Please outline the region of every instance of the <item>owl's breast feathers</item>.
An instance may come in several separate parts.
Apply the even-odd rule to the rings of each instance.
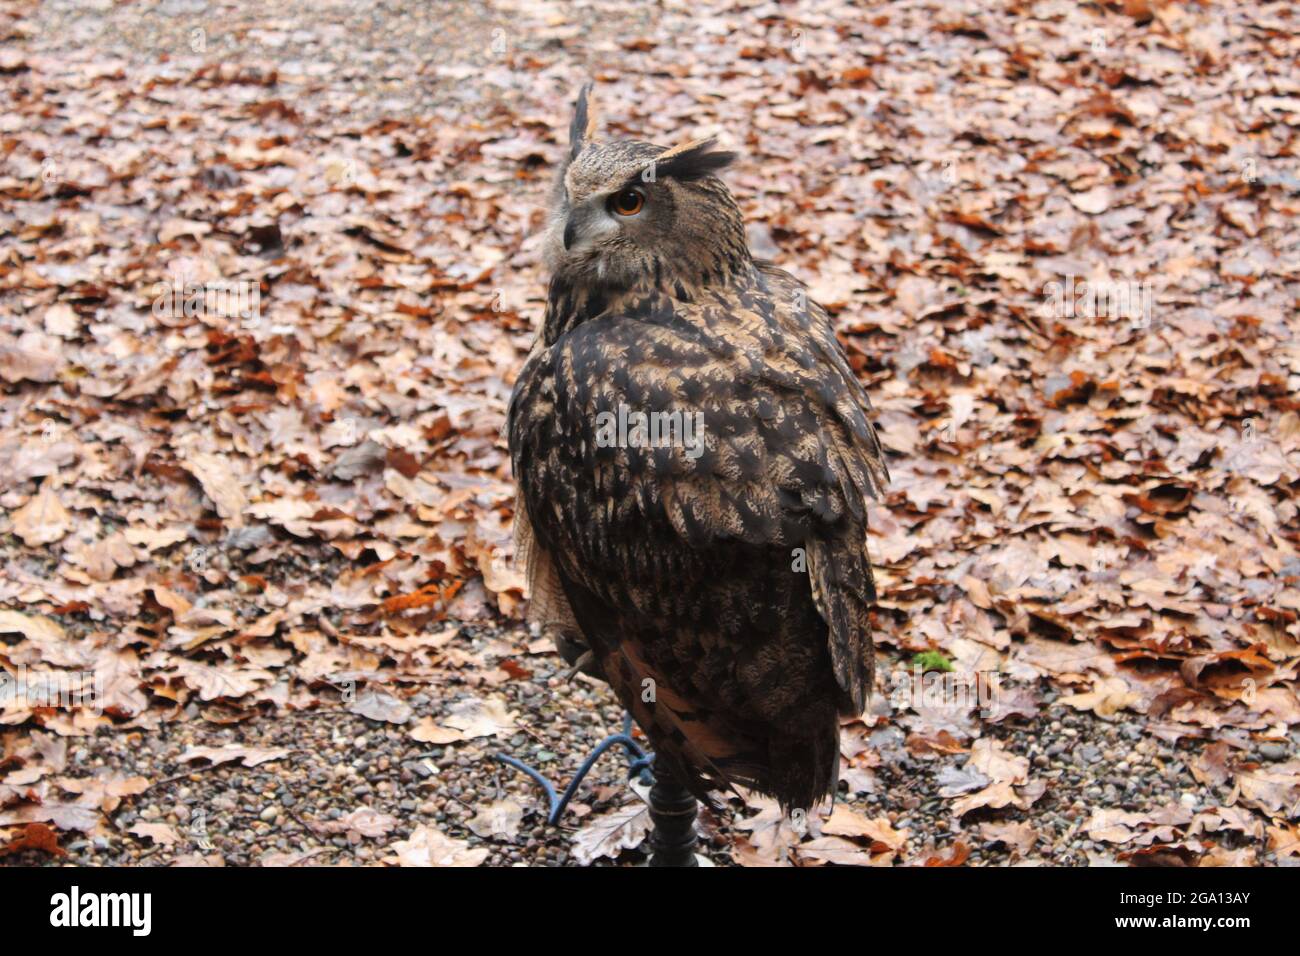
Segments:
[[[521,501],[516,513],[537,616],[588,645],[600,669],[656,746],[702,797],[708,788],[740,784],[773,794],[786,806],[810,806],[833,789],[838,770],[836,714],[861,713],[873,678],[869,610],[875,595],[866,548],[866,498],[880,495],[888,479],[864,391],[851,372],[825,314],[790,275],[763,265],[721,287],[688,290],[654,287],[609,301],[552,285],[545,333],[515,384],[508,435]]]

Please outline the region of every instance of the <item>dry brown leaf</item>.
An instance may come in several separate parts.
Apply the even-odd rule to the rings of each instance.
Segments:
[[[360,807],[334,820],[318,823],[314,826],[319,832],[356,834],[361,837],[370,838],[384,837],[400,824],[400,820],[392,815],[367,807]]]
[[[637,847],[643,843],[650,828],[649,812],[647,806],[638,803],[612,810],[591,819],[573,835],[573,856],[581,865],[589,865],[596,859],[602,857],[616,858],[623,850]]]
[[[409,721],[413,713],[411,707],[403,701],[381,690],[368,689],[356,697],[348,707],[349,712],[360,715],[372,720],[396,724],[402,724]]]
[[[127,831],[139,837],[148,839],[157,845],[168,847],[180,842],[180,836],[172,826],[162,823],[138,822]]]
[[[58,843],[58,837],[54,830],[42,823],[32,823],[24,827],[19,835],[3,847],[0,847],[0,857],[16,853],[33,850],[61,857],[68,855]]]
[[[481,865],[491,853],[485,848],[471,848],[467,842],[450,838],[437,829],[422,824],[418,826],[408,839],[393,843],[389,848],[394,854],[394,862],[401,866],[430,867],[475,867]]]
[[[869,818],[841,803],[835,805],[832,815],[821,824],[821,832],[825,835],[869,840],[877,853],[885,849],[898,851],[906,844],[907,832],[896,830],[885,815]]]
[[[420,742],[444,745],[468,739],[462,731],[439,726],[432,717],[427,716],[420,719],[410,731],[410,736]]]
[[[243,512],[248,503],[241,481],[237,478],[225,456],[201,452],[192,452],[181,462],[199,482],[203,490],[218,512],[231,528],[242,528],[244,523]]]
[[[71,515],[60,501],[52,481],[44,481],[39,492],[13,514],[14,531],[28,546],[39,547],[59,541],[72,529]]]
[[[800,861],[827,863],[844,866],[891,866],[896,858],[896,852],[892,850],[873,854],[861,845],[836,836],[825,836],[802,842],[795,849],[796,855]]]
[[[180,763],[188,763],[200,760],[204,760],[214,764],[221,764],[238,761],[245,767],[254,767],[267,762],[280,760],[290,755],[291,751],[286,748],[263,748],[230,744],[215,747],[199,746],[190,746],[179,758]]]
[[[1100,677],[1094,683],[1094,689],[1090,692],[1070,695],[1060,698],[1058,703],[1080,710],[1089,710],[1107,720],[1113,719],[1122,710],[1142,701],[1142,696],[1130,689],[1126,681],[1119,677]]]
[[[495,736],[512,732],[516,729],[515,718],[507,709],[503,701],[495,698],[485,699],[471,698],[453,705],[448,716],[441,721],[446,727],[459,732],[464,739]]]
[[[471,831],[483,838],[515,842],[523,816],[523,809],[513,798],[503,798],[481,807],[476,815],[466,824]]]

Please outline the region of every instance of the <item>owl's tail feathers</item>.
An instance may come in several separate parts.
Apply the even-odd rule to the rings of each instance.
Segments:
[[[707,806],[718,806],[710,792],[744,787],[776,798],[784,811],[810,810],[835,793],[839,772],[839,727],[832,708],[811,732],[805,717],[796,733],[757,722],[734,722],[682,696],[648,663],[635,638],[626,638],[616,646],[604,648],[600,663],[604,675],[620,700],[646,734],[654,749],[656,762],[666,764],[673,776]]]
[[[838,786],[840,758],[838,721],[832,720],[815,735],[774,733],[747,735],[729,734],[731,753],[714,759],[714,771],[723,778],[726,789],[743,788],[776,798],[784,814],[799,810],[807,814],[828,800],[833,801]],[[712,774],[701,775],[690,761],[689,752],[680,751],[669,744],[657,746],[656,761],[667,752],[675,772],[685,760],[685,773],[678,775],[694,793],[697,788],[720,789]],[[693,776],[696,785],[689,784]]]
[[[832,715],[815,733],[787,733],[747,723],[742,728],[702,710],[674,707],[671,693],[664,695],[661,688],[658,702],[650,706],[639,699],[629,708],[653,744],[656,762],[666,762],[674,776],[706,805],[717,807],[710,791],[749,789],[775,798],[785,813],[800,809],[807,813],[834,796],[838,785],[840,764],[838,720]]]
[[[732,789],[733,767],[752,767],[757,762],[742,749],[743,741],[731,734],[714,717],[677,695],[646,661],[635,641],[625,640],[602,658],[601,667],[605,678],[651,742],[657,763],[665,764],[676,779],[706,805],[717,807],[710,791]]]
[[[775,733],[769,738],[767,767],[762,777],[755,782],[754,788],[775,797],[785,814],[797,809],[808,813],[828,799],[833,802],[839,779],[840,762],[838,721],[833,719],[812,736]]]

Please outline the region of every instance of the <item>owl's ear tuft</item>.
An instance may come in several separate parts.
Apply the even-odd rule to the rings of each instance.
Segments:
[[[730,151],[716,151],[716,138],[711,137],[697,140],[674,147],[658,155],[652,162],[656,174],[686,181],[696,180],[713,174],[728,166],[736,160],[737,154]]]
[[[574,113],[570,127],[570,160],[576,157],[594,138],[596,127],[596,116],[591,97],[592,83],[589,81],[583,85],[575,102]]]

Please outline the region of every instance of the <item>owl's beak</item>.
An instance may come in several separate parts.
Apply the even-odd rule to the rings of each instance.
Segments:
[[[617,231],[617,226],[603,210],[603,195],[595,199],[576,204],[568,212],[562,235],[563,244],[565,251],[579,251],[595,244],[612,231]]]

